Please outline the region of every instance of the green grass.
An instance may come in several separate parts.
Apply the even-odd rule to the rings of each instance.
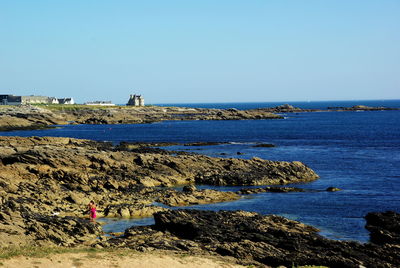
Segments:
[[[45,257],[53,254],[70,253],[84,253],[93,254],[103,252],[108,252],[116,250],[114,249],[106,249],[84,248],[77,248],[55,247],[48,247],[50,248],[42,247],[26,246],[24,247],[16,247],[0,248],[0,259],[7,259],[19,256],[34,257]]]
[[[13,105],[0,105],[0,109],[2,109],[11,108],[15,106]]]
[[[100,110],[115,109],[132,109],[143,108],[143,107],[127,106],[110,106],[94,105],[72,104],[34,104],[34,106],[54,111],[72,111],[87,110],[102,109]],[[150,107],[154,107],[154,105],[145,105],[144,107]]]

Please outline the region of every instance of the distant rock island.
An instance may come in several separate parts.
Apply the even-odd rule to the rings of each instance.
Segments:
[[[356,106],[348,107],[327,107],[328,110],[343,111],[376,111],[393,110],[400,110],[400,108],[379,107],[373,107],[362,105],[354,105]]]

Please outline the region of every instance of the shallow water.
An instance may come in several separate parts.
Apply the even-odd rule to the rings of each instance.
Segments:
[[[64,126],[57,129],[45,130],[5,132],[0,135],[37,136],[61,136],[118,142],[123,141],[136,141],[159,142],[163,141],[184,143],[206,141],[231,142],[227,144],[200,147],[174,146],[165,148],[173,150],[186,150],[217,157],[227,157],[250,158],[255,156],[270,160],[289,161],[302,161],[313,169],[320,175],[320,179],[314,182],[295,186],[310,189],[323,190],[330,186],[341,188],[341,192],[267,193],[247,196],[238,201],[211,205],[192,206],[193,208],[217,210],[233,210],[240,209],[267,214],[279,214],[320,228],[325,236],[337,239],[350,239],[364,242],[368,240],[368,233],[364,228],[365,222],[363,218],[367,213],[373,211],[400,210],[400,197],[398,193],[400,187],[400,111],[377,111],[375,112],[328,112],[285,114],[286,120],[203,121],[169,121],[160,123],[137,125],[82,125]],[[134,224],[152,224],[152,219],[139,220],[126,220],[104,226],[107,231],[120,231]],[[272,148],[253,148],[256,143],[274,143],[277,147]],[[237,190],[242,187],[216,187],[203,186],[199,188],[212,188],[222,190]],[[238,151],[244,155],[237,155]]]

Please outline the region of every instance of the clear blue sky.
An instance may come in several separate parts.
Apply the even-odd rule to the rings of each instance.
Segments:
[[[284,101],[362,99],[400,99],[400,0],[231,0],[150,0],[146,1],[122,0],[69,0],[63,1],[45,0],[0,0],[0,93],[47,95],[59,97],[73,97],[79,102],[94,100],[110,100],[116,103],[126,103],[130,94],[137,93],[143,94],[147,103]]]

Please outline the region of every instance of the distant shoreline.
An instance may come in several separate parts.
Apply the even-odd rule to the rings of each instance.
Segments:
[[[0,131],[44,129],[57,125],[80,124],[138,124],[158,122],[169,120],[249,120],[272,119],[281,119],[285,118],[280,114],[291,113],[316,112],[347,111],[369,111],[400,110],[400,100],[397,107],[391,108],[380,106],[354,105],[350,107],[343,106],[337,106],[344,103],[335,103],[334,106],[329,106],[324,109],[304,108],[287,104],[271,107],[262,107],[262,104],[255,103],[258,107],[241,107],[236,104],[237,108],[213,108],[183,107],[147,106],[143,107],[123,106],[102,107],[82,105],[29,105],[7,106],[0,106]]]
[[[400,99],[390,99],[386,100],[335,100],[313,101],[281,101],[251,102],[211,102],[203,103],[199,102],[191,103],[154,103],[153,105],[164,107],[170,106],[179,107],[185,107],[208,108],[218,108],[220,109],[235,108],[240,110],[245,109],[251,109],[263,107],[270,108],[286,104],[288,104],[305,109],[319,109],[324,110],[328,107],[336,106],[349,107],[356,105],[377,106],[382,106],[396,108],[400,108]]]

